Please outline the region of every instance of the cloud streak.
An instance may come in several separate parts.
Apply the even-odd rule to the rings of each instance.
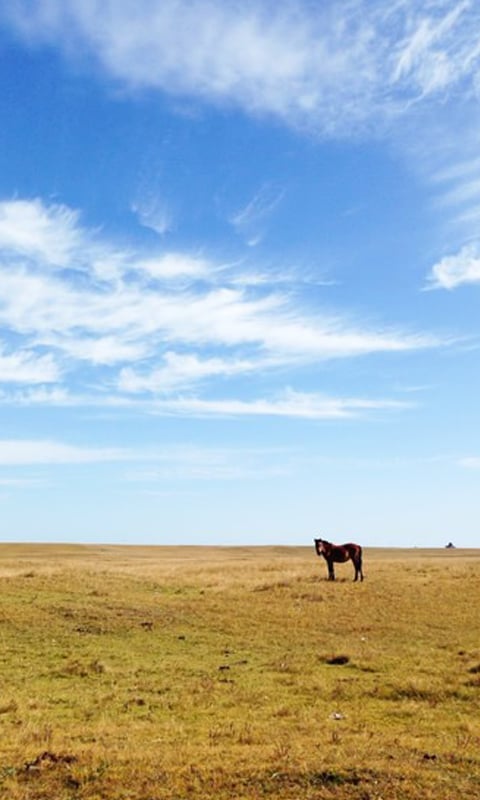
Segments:
[[[262,398],[251,401],[234,399],[207,400],[189,397],[178,397],[173,400],[157,401],[152,408],[159,413],[170,413],[176,415],[200,417],[218,416],[223,417],[283,417],[313,420],[339,420],[357,417],[370,411],[389,410],[404,410],[413,406],[408,403],[393,400],[349,398],[336,398],[310,393],[302,393],[289,390],[275,398]]]

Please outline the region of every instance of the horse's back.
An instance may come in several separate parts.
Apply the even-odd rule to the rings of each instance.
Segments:
[[[360,560],[361,562],[362,556],[362,547],[355,543],[350,543],[344,546],[348,549],[349,553],[352,560]]]

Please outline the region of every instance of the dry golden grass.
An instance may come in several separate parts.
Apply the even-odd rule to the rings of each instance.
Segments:
[[[480,798],[480,551],[366,550],[364,583],[353,584],[351,564],[337,566],[337,583],[326,582],[326,566],[310,548],[176,548],[1,545],[0,550],[0,730],[0,796],[14,800],[169,800],[237,798],[400,800]]]

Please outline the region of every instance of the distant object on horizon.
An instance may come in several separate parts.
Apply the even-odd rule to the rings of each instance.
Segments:
[[[455,545],[451,542],[449,542],[446,546],[445,545],[446,549],[455,549]]]

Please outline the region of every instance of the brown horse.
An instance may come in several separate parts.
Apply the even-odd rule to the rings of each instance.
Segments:
[[[317,537],[314,541],[317,555],[325,557],[328,567],[328,580],[335,580],[334,563],[343,563],[351,559],[355,569],[355,576],[354,581],[357,581],[359,577],[363,582],[362,559],[362,549],[360,545],[352,543],[348,543],[341,545],[336,545]]]

